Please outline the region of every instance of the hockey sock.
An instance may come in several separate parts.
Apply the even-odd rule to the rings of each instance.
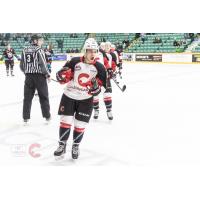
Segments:
[[[107,111],[110,111],[112,108],[112,101],[111,97],[106,97],[108,98],[104,98],[104,101]]]
[[[60,141],[59,142],[63,144],[67,144],[66,143],[68,139],[70,134],[71,126],[72,125],[68,124],[61,122],[60,124],[59,135]]]
[[[84,134],[85,128],[79,128],[75,127],[74,129],[73,136],[73,143],[75,143],[79,144],[82,140]]]
[[[93,100],[93,107],[95,110],[99,110],[99,100]]]

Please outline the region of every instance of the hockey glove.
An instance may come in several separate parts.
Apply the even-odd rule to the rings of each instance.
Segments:
[[[112,78],[113,74],[113,72],[112,68],[108,68],[107,70],[108,76],[108,78]]]
[[[64,84],[68,82],[72,79],[72,74],[71,69],[67,67],[63,67],[61,70],[56,73],[56,77],[60,84]]]
[[[91,81],[91,83],[89,87],[89,92],[88,93],[94,96],[97,96],[101,91],[101,87],[99,85],[97,80],[95,79],[97,78],[93,78]]]

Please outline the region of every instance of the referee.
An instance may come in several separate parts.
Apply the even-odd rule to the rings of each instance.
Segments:
[[[35,91],[37,88],[40,103],[43,117],[48,121],[51,119],[50,110],[49,98],[48,91],[47,79],[50,80],[50,73],[47,67],[47,65],[44,52],[42,48],[43,41],[43,37],[38,34],[36,34],[31,37],[31,45],[23,49],[21,57],[20,66],[21,71],[25,74],[24,90],[23,111],[23,118],[25,123],[28,123],[30,116],[32,102],[33,96],[34,98]]]

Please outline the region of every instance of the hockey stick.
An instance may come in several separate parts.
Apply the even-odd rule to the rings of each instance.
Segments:
[[[117,65],[117,69],[118,69],[116,73],[117,75],[118,73],[121,80],[122,78],[122,63],[119,63],[119,65]]]
[[[112,79],[120,90],[123,92],[126,90],[126,85],[123,85],[122,89],[119,85],[119,82],[115,81],[117,80],[113,78]],[[60,81],[54,80],[56,79],[51,78],[51,80],[58,83]]]
[[[60,82],[52,78],[50,79],[55,82]]]
[[[120,90],[123,92],[126,90],[126,85],[122,85],[124,86],[122,87],[119,86],[119,82],[115,79],[112,77],[112,79]]]
[[[122,72],[119,70],[115,72],[115,73],[113,74],[117,76],[118,74],[121,80],[122,78]]]

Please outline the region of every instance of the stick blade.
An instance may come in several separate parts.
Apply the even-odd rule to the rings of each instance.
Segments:
[[[123,93],[126,89],[126,85],[124,85],[122,89]]]

